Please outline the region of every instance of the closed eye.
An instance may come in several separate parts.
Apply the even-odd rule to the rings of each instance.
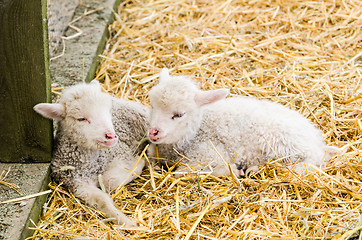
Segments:
[[[81,117],[83,118],[77,118],[77,121],[88,121],[87,118]]]
[[[172,119],[179,118],[183,117],[185,114],[186,113],[177,113],[173,115],[172,118]]]

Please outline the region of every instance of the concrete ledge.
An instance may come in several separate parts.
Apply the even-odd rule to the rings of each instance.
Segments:
[[[24,239],[32,235],[34,231],[29,228],[34,227],[34,223],[36,224],[41,216],[42,209],[46,201],[49,194],[45,194],[35,198],[27,219],[22,231],[19,239]],[[39,192],[45,192],[48,188],[49,190],[48,184],[50,180],[50,166],[44,165],[45,166],[41,166],[42,173],[44,173],[44,177],[42,181],[39,183],[41,183],[40,187]]]
[[[76,36],[79,32],[71,28],[68,29],[65,34],[69,39],[65,40],[65,49],[64,54],[61,54],[64,46],[60,45],[58,51],[51,61],[50,67],[52,83],[58,86],[66,86],[83,81],[89,81],[93,79],[95,75],[95,72],[99,64],[99,55],[103,52],[105,44],[109,36],[108,29],[109,23],[113,21],[114,18],[112,10],[117,8],[122,0],[107,0],[103,1],[93,0],[83,0],[81,5],[77,6],[74,16],[72,25],[80,30],[81,34]]]
[[[39,164],[22,164],[0,163],[0,173],[4,174],[8,172],[8,174],[2,181],[16,185],[18,189],[11,188],[11,187],[4,184],[0,184],[0,202],[34,194],[46,190],[49,180],[49,163]],[[7,203],[0,203],[0,239],[10,239],[8,240],[23,239],[31,235],[33,233],[27,228],[35,226],[31,222],[37,222],[39,218],[42,207],[47,198],[47,194],[38,197]]]

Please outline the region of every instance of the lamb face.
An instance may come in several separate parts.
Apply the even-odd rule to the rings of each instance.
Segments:
[[[65,93],[65,98],[70,97],[65,101],[59,101],[65,105],[65,118],[61,123],[66,126],[65,130],[73,134],[76,142],[86,148],[91,149],[95,149],[112,147],[117,143],[117,139],[112,122],[112,116],[111,112],[112,106],[112,101],[109,95],[101,92],[100,89],[97,89],[92,86],[87,92],[75,92]]]
[[[229,92],[227,89],[222,89],[211,91],[202,91],[188,78],[181,76],[170,76],[167,69],[163,69],[160,74],[160,81],[158,85],[152,88],[153,89],[149,92],[151,107],[151,117],[150,122],[151,126],[149,130],[149,138],[153,143],[160,144],[182,144],[195,136],[200,126],[202,119],[202,107],[225,97]]]
[[[149,138],[154,143],[175,144],[186,139],[189,135],[193,135],[194,129],[199,126],[201,115],[199,107],[195,103],[189,93],[186,95],[181,91],[175,91],[169,92],[168,90],[170,86],[166,86],[165,88],[161,87],[152,89],[150,93],[151,111],[151,127],[149,131]]]
[[[117,139],[112,122],[112,116],[111,112],[112,106],[112,101],[110,96],[102,92],[99,83],[95,81],[87,85],[77,85],[65,90],[61,98],[58,103],[52,104],[42,103],[35,106],[33,109],[45,117],[59,121],[59,128],[76,144],[84,148],[92,150],[103,148],[108,148],[113,146],[117,143]]]

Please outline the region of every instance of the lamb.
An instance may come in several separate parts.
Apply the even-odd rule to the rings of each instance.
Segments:
[[[149,113],[148,108],[139,103],[115,98],[101,91],[101,87],[98,81],[94,80],[88,84],[83,83],[72,86],[64,91],[58,103],[41,103],[34,106],[34,110],[43,116],[58,121],[58,127],[55,137],[51,167],[53,179],[71,190],[75,196],[83,200],[88,204],[96,207],[119,224],[125,224],[129,226],[134,226],[137,224],[115,207],[109,194],[99,189],[99,181],[103,183],[108,192],[122,184],[126,184],[136,178],[141,172],[144,166],[144,159],[140,160],[136,167],[138,145],[147,133],[147,121]],[[135,169],[131,176],[127,179],[134,166]],[[102,176],[102,181],[97,179]]]
[[[221,89],[206,91],[201,91],[192,80],[184,76],[170,76],[168,69],[163,69],[160,74],[159,83],[151,89],[149,93],[151,108],[150,127],[148,135],[151,142],[158,147],[159,158],[176,162],[182,160],[188,165],[185,170],[180,167],[176,171],[183,175],[196,165],[196,170],[201,171],[211,169],[214,176],[230,175],[232,171],[238,177],[258,170],[257,166],[271,159],[289,163],[296,163],[294,167],[298,173],[305,172],[305,163],[321,166],[324,160],[329,159],[333,153],[339,152],[339,148],[326,145],[324,141],[320,130],[315,127],[310,121],[299,113],[280,104],[267,100],[261,100],[254,97],[235,97],[224,99],[230,92],[226,89]],[[149,153],[151,157],[155,156],[155,147],[151,147]]]

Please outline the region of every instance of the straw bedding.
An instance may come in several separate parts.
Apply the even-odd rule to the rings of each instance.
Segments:
[[[230,88],[232,95],[251,95],[279,102],[302,113],[322,129],[327,142],[345,149],[346,153],[331,159],[326,168],[298,177],[277,162],[266,164],[261,172],[253,178],[234,179],[230,177],[218,178],[202,174],[194,183],[184,178],[177,179],[169,172],[148,166],[139,178],[121,189],[114,199],[119,208],[139,222],[141,227],[130,229],[108,223],[100,212],[85,205],[60,186],[51,183],[52,193],[44,210],[44,215],[38,224],[33,239],[65,238],[80,239],[362,239],[362,172],[361,151],[362,109],[361,105],[362,17],[362,2],[358,0],[303,1],[299,0],[275,1],[253,0],[247,1],[221,0],[134,0],[121,3],[116,20],[110,27],[111,36],[104,52],[96,78],[102,82],[105,90],[115,95],[148,104],[148,91],[156,84],[159,71],[164,67],[171,68],[171,74],[191,75],[198,81],[202,89]]]

